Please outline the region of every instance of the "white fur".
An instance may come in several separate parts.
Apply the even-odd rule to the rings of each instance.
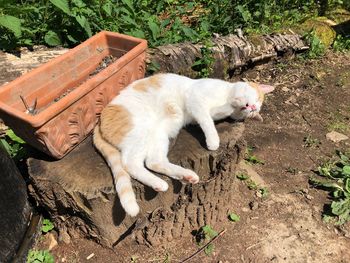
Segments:
[[[168,190],[168,184],[145,168],[144,164],[151,170],[164,174],[172,178],[197,183],[200,179],[195,172],[170,163],[167,157],[169,142],[169,138],[176,137],[182,127],[190,123],[198,123],[204,132],[208,149],[215,150],[219,148],[220,140],[213,121],[229,117],[240,120],[260,112],[261,104],[258,92],[247,83],[243,82],[232,83],[216,79],[200,79],[196,80],[173,74],[162,74],[158,76],[160,87],[148,86],[146,91],[140,91],[133,88],[137,83],[147,81],[146,79],[136,81],[123,90],[114,98],[110,104],[115,105],[121,105],[129,111],[132,118],[133,127],[119,145],[113,145],[121,151],[121,163],[130,176],[158,191],[164,191]],[[164,108],[171,105],[174,115],[169,116]],[[248,109],[242,109],[247,103],[256,107],[254,112]],[[139,209],[134,205],[130,214],[135,215]],[[124,209],[127,205],[127,200],[121,200]]]

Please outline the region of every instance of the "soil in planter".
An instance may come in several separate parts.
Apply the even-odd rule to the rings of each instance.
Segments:
[[[57,102],[66,96],[71,92],[88,80],[100,72],[118,59],[120,57],[116,57],[112,55],[107,55],[109,56],[104,57],[100,63],[93,72],[89,74],[90,75],[79,84],[78,85],[67,90],[62,94],[57,97],[51,102],[46,105],[40,109],[35,109],[28,113],[29,114],[35,115],[46,109],[48,107],[54,103]]]
[[[112,55],[110,55],[105,57],[104,57],[101,62],[93,72],[89,74],[89,78],[88,79],[93,76],[97,74],[107,67],[108,66],[114,62],[119,58]]]

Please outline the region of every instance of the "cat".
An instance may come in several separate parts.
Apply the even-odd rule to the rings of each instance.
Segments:
[[[207,148],[213,151],[218,149],[220,141],[213,121],[230,117],[238,121],[248,118],[263,121],[259,113],[265,94],[275,89],[271,86],[248,82],[239,82],[233,83],[217,79],[192,79],[187,77],[169,73],[155,75],[133,82],[120,92],[104,109],[101,113],[100,122],[95,128],[93,138],[94,145],[106,160],[112,172],[116,190],[123,208],[130,216],[136,216],[140,211],[132,186],[130,176],[157,191],[165,191],[169,188],[167,182],[154,175],[151,171],[163,174],[175,179],[194,184],[199,181],[198,175],[189,169],[170,163],[167,157],[169,143],[169,139],[176,137],[182,127],[190,123],[198,123],[205,134]]]

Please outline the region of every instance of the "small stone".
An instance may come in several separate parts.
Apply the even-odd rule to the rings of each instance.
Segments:
[[[260,191],[256,191],[256,193],[255,193],[258,198],[262,198],[262,192]]]
[[[55,234],[49,233],[48,234],[48,239],[50,243],[49,244],[48,250],[50,251],[55,247],[59,244],[58,243],[54,235]]]
[[[338,142],[349,139],[349,137],[345,135],[335,131],[334,131],[327,133],[326,136],[327,139],[334,142]]]
[[[314,198],[314,197],[308,194],[307,195],[306,193],[305,198],[309,200],[313,200]]]
[[[249,212],[249,209],[245,207],[243,207],[242,210],[242,212]]]
[[[95,255],[96,254],[92,253],[88,256],[87,256],[86,260],[89,260],[95,256]]]
[[[60,230],[59,235],[58,241],[59,239],[60,243],[61,241],[65,243],[66,244],[70,244],[71,240],[71,239],[68,233],[66,233],[68,232],[64,230]]]
[[[289,105],[293,105],[294,103],[294,106],[297,102],[296,96],[294,95],[290,96],[284,103]]]
[[[259,206],[259,204],[257,202],[253,201],[252,200],[249,204],[250,209],[252,210],[256,210]]]
[[[290,90],[290,89],[284,86],[285,87],[283,87],[280,89],[284,92],[289,92]]]

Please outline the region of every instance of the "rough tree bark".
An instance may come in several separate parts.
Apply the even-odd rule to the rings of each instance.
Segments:
[[[243,67],[251,65],[271,59],[289,52],[299,52],[308,48],[299,34],[276,34],[275,35],[255,36],[243,37],[245,36],[232,35],[217,37],[212,40],[213,45],[212,49],[213,64],[208,66],[212,68],[211,75],[213,77],[227,79]],[[161,72],[170,72],[177,73],[192,77],[198,76],[198,72],[191,68],[193,63],[202,57],[201,49],[203,44],[193,44],[186,42],[184,43],[162,46],[155,48],[149,48],[147,51],[147,64],[158,67]],[[16,53],[6,53],[0,52],[0,85],[4,84],[59,55],[65,53],[68,49],[57,48],[51,49],[39,46],[31,51],[25,48]],[[202,64],[203,68],[209,65]]]
[[[202,66],[211,68],[210,76],[225,79],[231,78],[237,71],[240,72],[242,68],[264,62],[282,55],[293,52],[300,52],[308,49],[301,36],[296,34],[273,34],[260,36],[260,35],[245,37],[241,35],[232,35],[217,37],[212,39],[211,55],[214,61],[209,65],[203,64]],[[199,76],[198,69],[196,71],[193,67],[194,63],[203,57],[201,49],[206,46],[202,44],[181,43],[179,44],[167,45],[148,50],[148,63],[163,72],[171,72],[193,77]]]
[[[194,170],[200,175],[200,183],[195,185],[183,184],[178,181],[161,176],[169,183],[169,190],[164,193],[158,193],[134,180],[133,183],[138,202],[141,208],[141,213],[135,218],[126,215],[120,205],[118,198],[115,194],[110,171],[102,158],[92,146],[91,137],[86,140],[63,159],[54,161],[32,158],[28,160],[31,184],[29,188],[30,193],[40,205],[46,208],[58,228],[63,239],[69,242],[69,238],[83,235],[94,239],[106,246],[113,246],[131,233],[137,242],[150,245],[155,245],[180,237],[190,235],[191,231],[197,229],[206,224],[219,227],[220,222],[226,221],[228,212],[232,207],[232,203],[236,195],[234,179],[234,173],[236,166],[243,156],[245,149],[245,143],[241,138],[244,128],[244,123],[233,123],[223,122],[217,125],[221,140],[221,146],[219,150],[212,152],[205,149],[205,138],[199,127],[194,126],[182,131],[173,145],[169,153],[169,159],[173,162]]]

